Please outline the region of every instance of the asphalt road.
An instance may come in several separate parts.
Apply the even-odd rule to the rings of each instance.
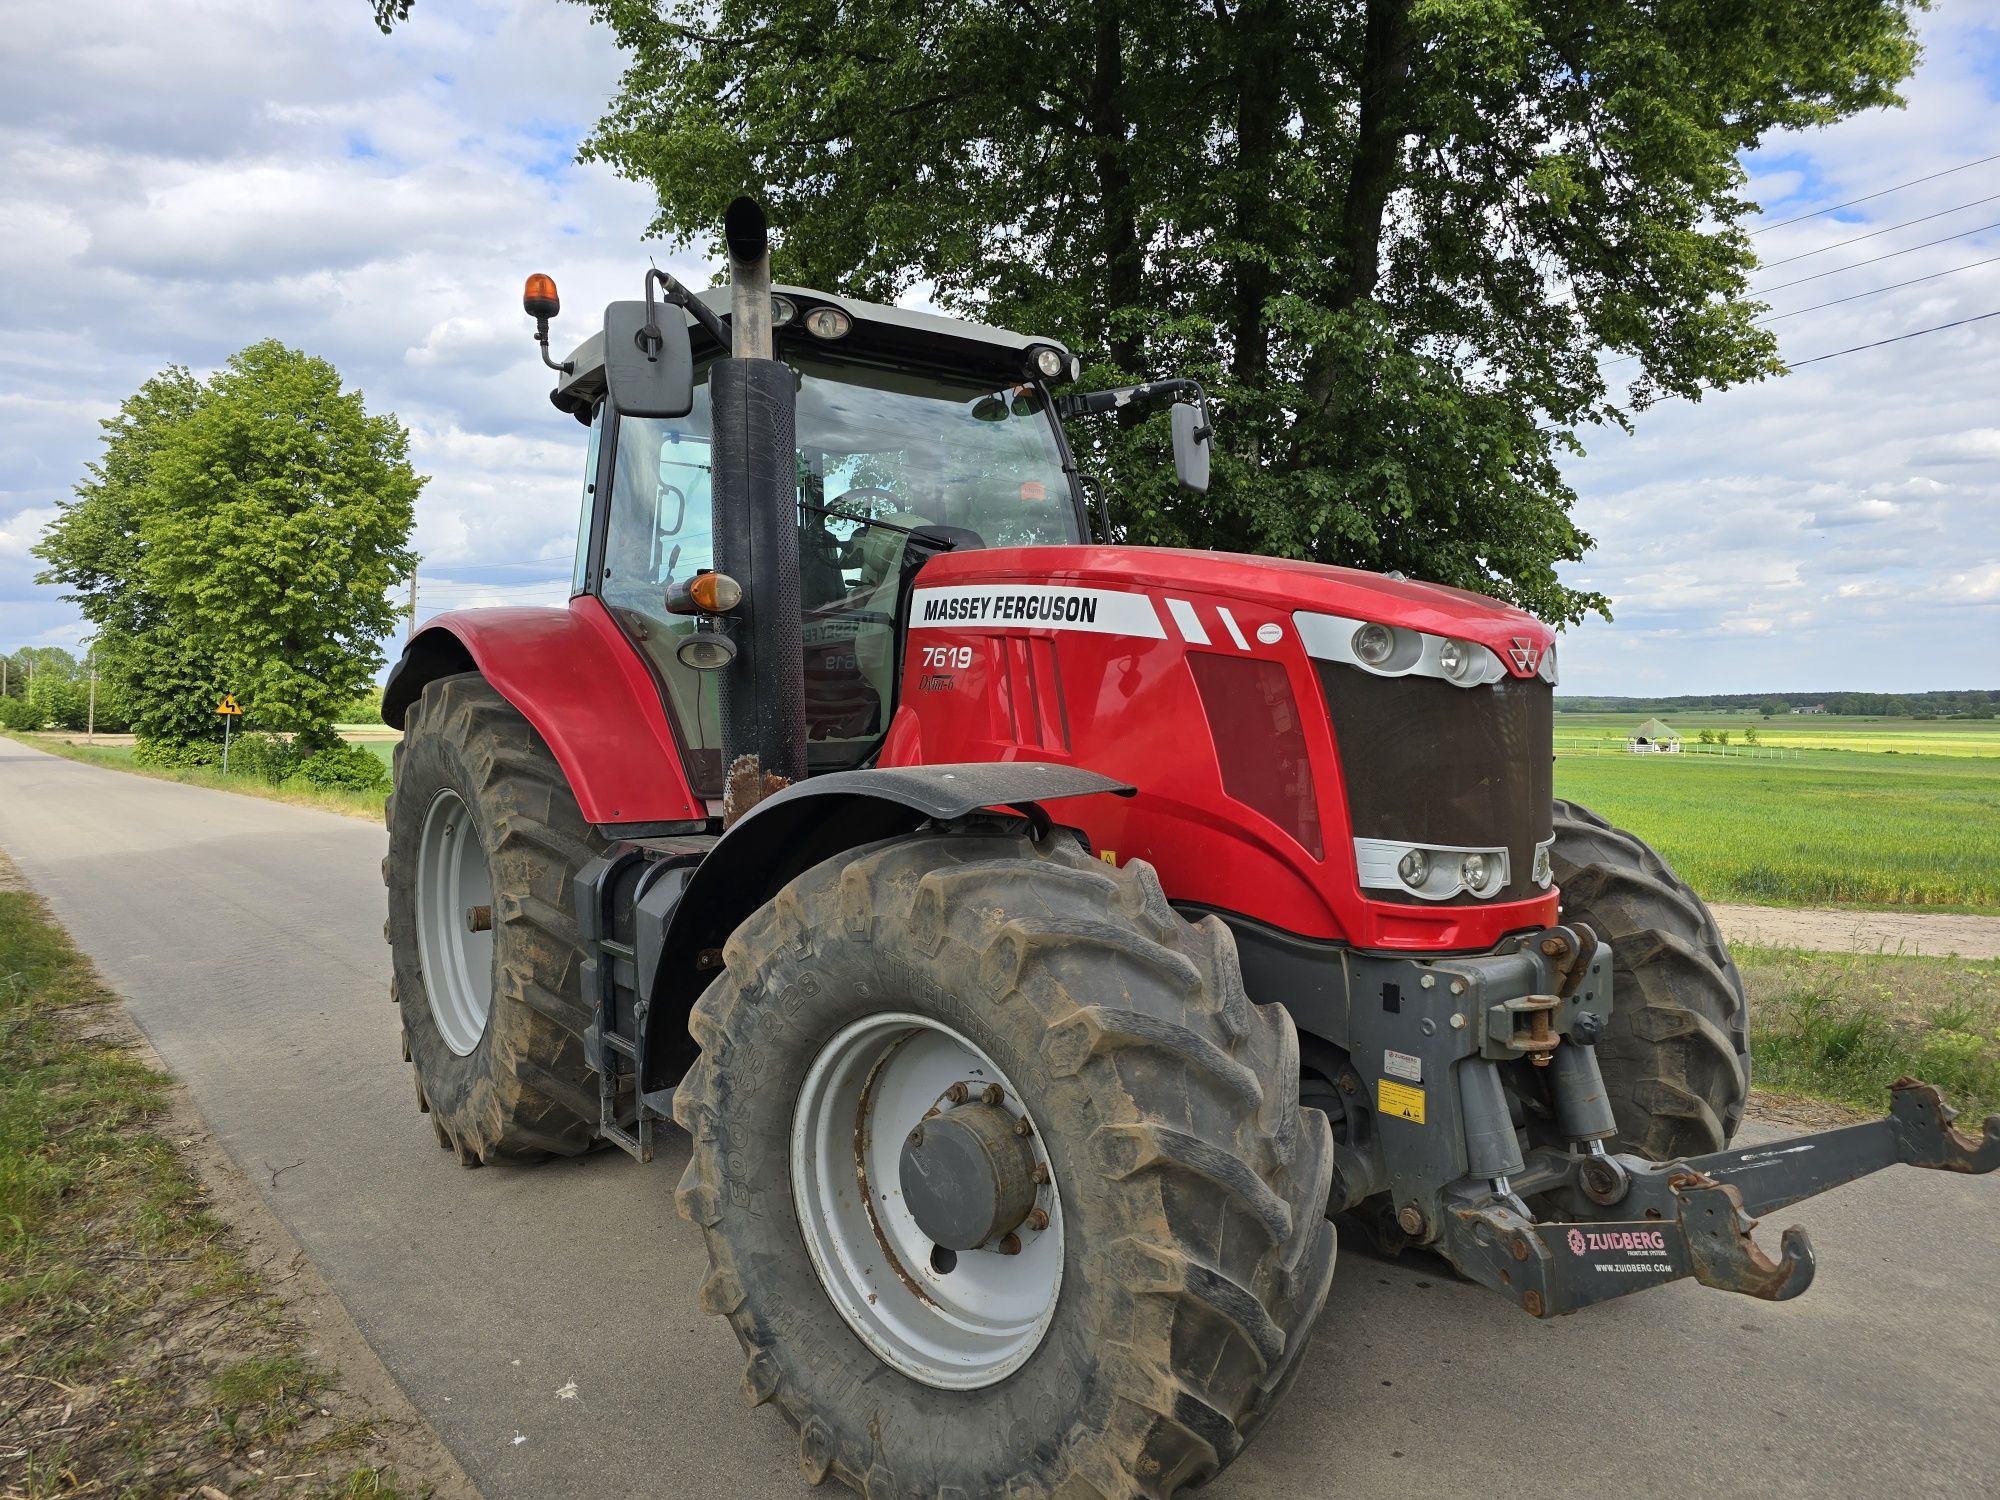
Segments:
[[[649,1168],[614,1153],[527,1170],[457,1168],[417,1113],[387,994],[378,829],[361,821],[84,766],[0,738],[0,842],[117,989],[238,1161],[349,1306],[358,1325],[489,1498],[800,1495],[793,1438],[776,1415],[742,1407],[733,1339],[695,1304],[704,1255],[670,1202],[685,1156],[677,1136]],[[1821,1254],[1818,1284],[1800,1300],[1778,1306],[1680,1284],[1544,1325],[1421,1260],[1382,1264],[1347,1246],[1316,1342],[1287,1402],[1238,1464],[1206,1492],[1220,1500],[1300,1500],[1332,1494],[1452,1496],[1551,1490],[1623,1497],[1745,1490],[1776,1496],[1972,1495],[1999,1484],[2000,1181],[1897,1169],[1795,1209]]]

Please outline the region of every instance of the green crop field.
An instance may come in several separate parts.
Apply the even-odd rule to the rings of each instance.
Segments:
[[[1667,720],[1691,742],[1701,728],[1731,731],[1728,752],[1631,755],[1622,746],[1637,716],[1564,714],[1557,716],[1557,793],[1586,804],[1653,843],[1700,893],[1709,899],[1779,905],[1845,905],[2000,913],[2000,723],[1794,716],[1786,719],[1696,714]],[[1742,732],[1757,727],[1762,754],[1742,753]]]

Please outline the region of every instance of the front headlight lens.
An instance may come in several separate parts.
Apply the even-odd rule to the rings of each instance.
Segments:
[[[1474,893],[1482,892],[1486,887],[1491,868],[1488,856],[1481,851],[1465,854],[1461,862],[1460,873],[1463,884]]]
[[[1410,888],[1419,888],[1424,884],[1430,872],[1430,860],[1426,852],[1420,849],[1411,849],[1403,855],[1397,866],[1398,877]]]
[[[1035,350],[1034,363],[1037,370],[1045,379],[1054,380],[1061,378],[1065,372],[1066,362],[1060,350],[1049,347],[1042,347]]]
[[[1551,850],[1548,845],[1541,845],[1536,848],[1533,867],[1533,880],[1538,887],[1546,887],[1551,884],[1553,879]]]
[[[822,340],[833,340],[843,337],[850,331],[851,321],[847,314],[838,308],[822,306],[811,309],[805,316],[804,325],[809,333]]]
[[[1352,648],[1357,658],[1367,665],[1380,666],[1388,660],[1394,649],[1394,639],[1390,629],[1378,623],[1368,623],[1360,626],[1352,636]]]
[[[1439,668],[1454,681],[1461,681],[1470,671],[1473,658],[1471,648],[1467,643],[1454,639],[1445,639],[1439,647],[1438,658]]]
[[[697,671],[714,671],[726,666],[735,658],[736,650],[734,641],[719,633],[706,630],[698,630],[681,639],[676,648],[676,655],[683,665]]]

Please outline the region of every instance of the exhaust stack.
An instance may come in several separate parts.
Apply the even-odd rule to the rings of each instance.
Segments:
[[[710,375],[715,567],[744,584],[744,599],[735,612],[737,655],[720,673],[720,708],[725,766],[732,795],[727,817],[747,811],[775,777],[797,782],[806,772],[801,585],[798,532],[794,381],[790,370],[773,357],[768,236],[763,208],[748,197],[738,197],[725,212],[724,237],[731,274],[731,356],[716,363]]]

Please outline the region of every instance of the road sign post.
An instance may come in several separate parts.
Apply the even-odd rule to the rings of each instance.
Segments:
[[[228,775],[231,738],[234,718],[241,715],[241,710],[233,694],[225,694],[216,711],[225,717],[225,738],[222,768],[224,774]]]

